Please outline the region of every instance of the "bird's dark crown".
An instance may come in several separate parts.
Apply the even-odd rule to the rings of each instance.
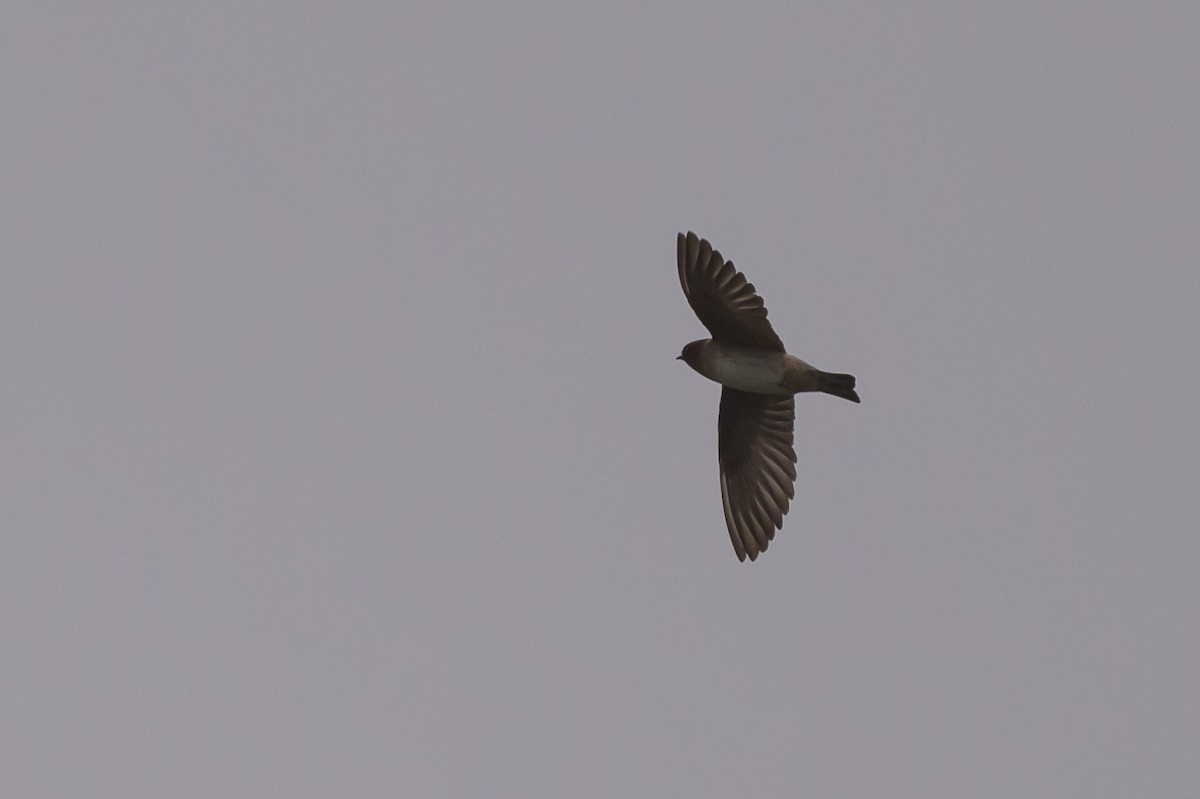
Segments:
[[[689,364],[693,364],[697,362],[705,346],[712,340],[708,339],[704,339],[691,342],[684,346],[681,355],[676,359],[683,360]]]

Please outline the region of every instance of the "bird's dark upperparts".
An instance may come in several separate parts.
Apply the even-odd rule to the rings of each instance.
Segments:
[[[723,385],[718,428],[720,479],[723,508],[729,533],[739,560],[754,559],[768,546],[793,500],[796,456],[793,448],[794,394],[819,391],[859,403],[853,375],[823,372],[788,352],[768,321],[765,306],[745,277],[707,243],[691,232],[677,238],[677,263],[681,285],[687,300],[713,338],[689,342],[678,357],[699,373]]]

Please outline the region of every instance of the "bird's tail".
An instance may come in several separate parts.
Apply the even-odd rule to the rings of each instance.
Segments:
[[[860,400],[855,390],[856,381],[854,376],[849,374],[827,373],[822,372],[822,379],[819,391],[821,391],[859,404]]]

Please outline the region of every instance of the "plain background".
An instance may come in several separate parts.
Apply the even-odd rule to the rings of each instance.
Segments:
[[[1200,155],[1200,6],[1194,2],[839,3],[7,3],[0,22],[0,492],[0,792],[9,797],[591,796],[1194,797],[1200,794]],[[862,406],[823,396],[799,397],[797,499],[782,531],[758,563],[738,564],[723,525],[715,465],[718,388],[673,359],[687,341],[705,336],[677,285],[674,236],[689,228],[708,238],[756,284],[788,349],[826,369],[857,374]]]

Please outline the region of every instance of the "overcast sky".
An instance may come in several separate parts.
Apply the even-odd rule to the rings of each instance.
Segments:
[[[1200,4],[1155,2],[530,3],[10,2],[0,24],[0,791],[10,797],[1197,797],[1200,787]],[[689,229],[709,239],[755,283],[787,348],[820,367],[857,375],[861,406],[819,394],[797,398],[797,500],[768,553],[739,564],[723,524],[717,476],[717,387],[674,359],[684,343],[706,335],[679,290],[675,234]]]

